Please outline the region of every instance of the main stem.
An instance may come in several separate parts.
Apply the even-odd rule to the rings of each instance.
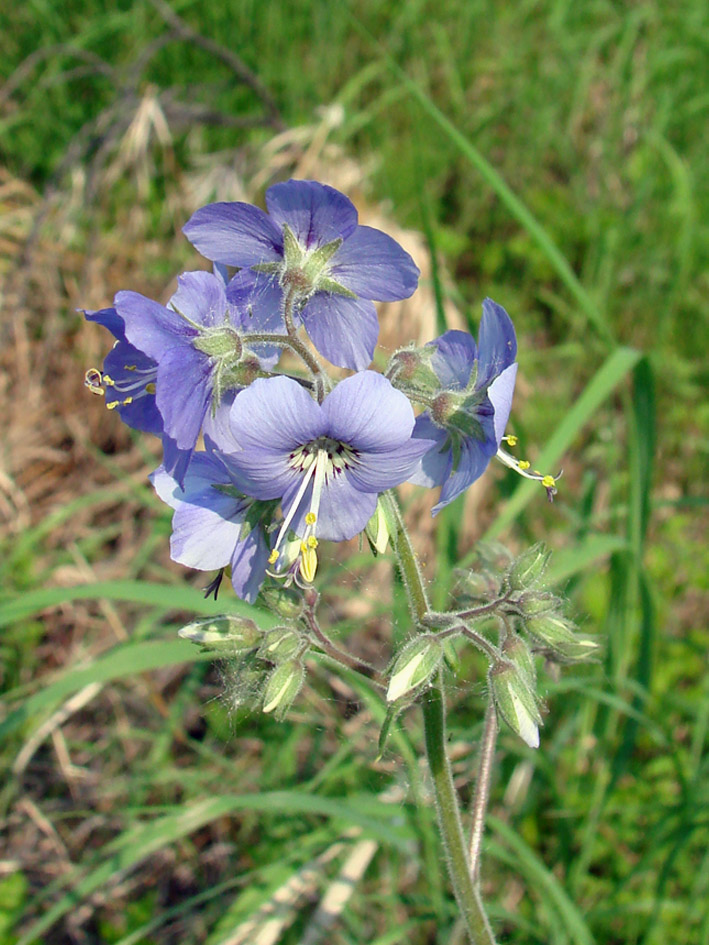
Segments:
[[[459,805],[446,748],[445,710],[440,673],[437,682],[431,685],[422,702],[424,733],[428,763],[432,778],[439,824],[449,872],[455,896],[471,942],[475,945],[495,945],[494,937],[477,888],[472,879],[461,821]],[[412,617],[417,627],[430,610],[426,590],[411,541],[394,494],[389,492],[386,497],[391,517],[396,524],[394,546],[403,580],[406,586]]]

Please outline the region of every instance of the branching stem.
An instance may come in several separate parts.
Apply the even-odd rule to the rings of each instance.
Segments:
[[[315,613],[311,608],[306,608],[304,615],[310,630],[325,654],[345,667],[361,674],[381,688],[386,689],[386,681],[382,675],[368,663],[341,649],[327,636],[320,626]]]

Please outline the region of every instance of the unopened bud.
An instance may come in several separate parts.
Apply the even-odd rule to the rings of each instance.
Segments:
[[[223,615],[195,621],[181,628],[177,633],[181,638],[186,639],[198,644],[206,649],[220,650],[230,653],[243,653],[255,648],[262,639],[262,632],[253,620],[233,615]]]
[[[294,656],[298,651],[301,645],[301,638],[299,633],[290,627],[275,627],[266,633],[259,649],[258,655],[262,658],[275,663],[279,663]]]
[[[490,669],[489,681],[495,704],[500,714],[510,727],[530,747],[535,748],[539,747],[539,727],[542,721],[534,694],[525,677],[516,667],[508,663],[499,663]]]
[[[554,656],[566,661],[574,662],[593,657],[599,645],[592,639],[576,636],[574,624],[562,616],[552,612],[528,618],[525,622],[526,629],[533,638],[551,651]]]
[[[531,651],[527,644],[518,636],[514,634],[507,637],[502,646],[502,650],[504,657],[512,663],[522,674],[530,685],[534,687],[536,683],[536,669],[533,656]]]
[[[545,549],[544,543],[540,542],[531,547],[516,559],[510,568],[507,576],[510,588],[514,591],[521,591],[536,585],[544,575],[551,553]]]
[[[302,615],[303,608],[303,599],[301,593],[294,588],[288,588],[281,585],[273,585],[262,588],[260,596],[266,607],[286,619],[295,619]]]
[[[365,529],[365,533],[372,549],[375,554],[383,554],[386,550],[390,536],[390,529],[385,510],[381,497],[378,502],[374,513],[368,522]]]
[[[393,667],[386,697],[388,702],[394,702],[426,683],[439,666],[443,655],[443,646],[435,636],[429,635],[421,635],[409,643],[398,656]]]
[[[440,382],[430,366],[433,350],[427,347],[423,348],[407,347],[395,352],[388,364],[386,374],[391,380],[394,386],[397,387],[397,381],[408,389],[417,389],[423,392],[432,393],[440,388]]]
[[[530,617],[548,613],[557,610],[561,607],[562,602],[559,598],[552,594],[547,592],[526,592],[520,597],[516,603],[517,608],[525,616]]]
[[[289,660],[277,666],[269,677],[263,697],[263,713],[274,713],[277,718],[281,719],[289,709],[299,692],[304,680],[305,674],[304,666],[300,660]]]
[[[454,593],[457,598],[466,597],[477,599],[491,599],[497,596],[501,579],[488,570],[458,570],[454,572],[456,580]]]

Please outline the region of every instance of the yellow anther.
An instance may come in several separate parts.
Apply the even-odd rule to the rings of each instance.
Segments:
[[[156,390],[156,386],[154,382],[150,382],[145,385],[145,389],[148,394],[155,394]]]
[[[503,437],[503,441],[507,443],[509,446],[514,447],[517,445],[518,439],[517,435],[508,435]]]
[[[116,400],[117,401],[107,402],[106,406],[108,410],[112,410],[114,409],[120,405],[120,401]]]
[[[307,546],[312,549],[318,548],[318,540],[314,535],[310,535],[307,540]]]
[[[542,485],[547,489],[554,488],[556,484],[556,481],[554,477],[550,475],[545,475],[541,481]]]
[[[114,381],[109,375],[105,374],[104,373],[102,380],[103,380],[103,384],[108,387],[112,386],[116,386]]]
[[[124,365],[124,370],[129,371],[136,371],[137,369],[137,365]]]
[[[305,521],[307,525],[313,525],[316,523],[317,519],[316,513],[312,512],[308,512],[305,517]]]
[[[301,548],[302,554],[300,559],[299,568],[300,573],[307,583],[311,583],[314,579],[317,568],[317,555],[314,548],[304,547],[304,542]]]
[[[273,549],[268,559],[269,564],[275,564],[278,559],[279,555],[279,551],[277,549]]]
[[[530,462],[525,460],[522,460],[518,462],[519,469],[523,470],[527,470],[531,466]]]
[[[123,404],[124,406],[127,405],[131,404],[133,401],[133,397],[129,396],[124,399]]]

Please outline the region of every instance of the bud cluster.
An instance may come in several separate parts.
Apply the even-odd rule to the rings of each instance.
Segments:
[[[230,661],[232,674],[236,682],[233,698],[234,705],[254,709],[260,707],[264,713],[273,713],[279,720],[286,714],[301,689],[305,676],[304,658],[309,647],[309,640],[296,624],[280,625],[264,632],[253,620],[229,614],[195,621],[180,629],[179,636],[198,644],[203,651],[211,652]],[[274,608],[289,612],[288,616],[296,616],[295,599],[288,599],[287,589],[281,589],[280,599],[273,601]]]

